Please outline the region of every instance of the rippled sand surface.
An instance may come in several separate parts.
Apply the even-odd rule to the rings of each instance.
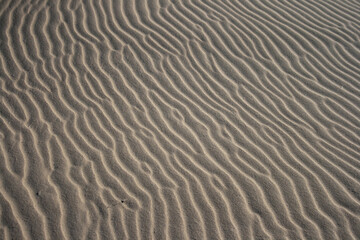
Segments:
[[[360,2],[355,0],[127,0],[0,0],[0,239],[34,239],[38,240],[85,239],[197,239],[275,239],[302,239],[347,240],[360,238]]]

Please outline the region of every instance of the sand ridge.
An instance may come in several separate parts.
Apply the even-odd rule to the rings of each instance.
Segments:
[[[148,0],[75,1],[63,0],[1,0],[0,5],[0,239],[302,239],[360,239],[360,4],[357,0],[329,1],[264,0],[244,1],[220,0]]]

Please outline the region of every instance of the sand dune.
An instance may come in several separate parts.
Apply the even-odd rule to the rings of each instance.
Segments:
[[[0,8],[0,239],[275,239],[360,239],[360,2],[355,0],[328,1],[266,0],[243,1],[227,0],[141,0],[85,1],[1,0]]]

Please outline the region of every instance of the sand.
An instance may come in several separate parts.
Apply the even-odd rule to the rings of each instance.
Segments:
[[[33,239],[38,240],[85,239],[226,239],[290,239],[360,239],[360,2],[356,0],[145,0],[32,0],[0,0],[0,239]]]

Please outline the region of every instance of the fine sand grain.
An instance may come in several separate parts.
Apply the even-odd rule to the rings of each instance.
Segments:
[[[307,239],[340,240],[360,239],[360,1],[354,0],[74,0],[0,0],[0,239],[62,240],[119,239],[197,239],[255,239]]]

